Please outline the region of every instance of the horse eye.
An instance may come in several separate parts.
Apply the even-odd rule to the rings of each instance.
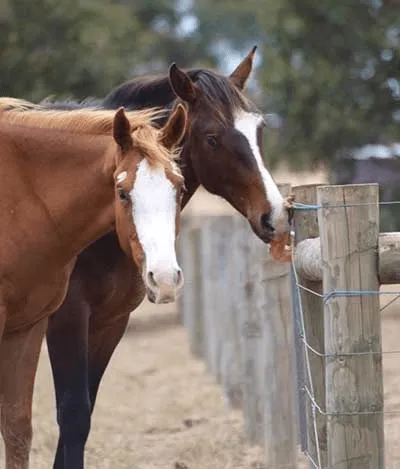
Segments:
[[[130,196],[128,192],[121,188],[119,188],[117,189],[120,200],[124,203],[126,203],[130,201]]]
[[[206,140],[208,145],[210,145],[212,147],[216,147],[217,143],[217,141],[215,137],[213,136],[207,136]]]

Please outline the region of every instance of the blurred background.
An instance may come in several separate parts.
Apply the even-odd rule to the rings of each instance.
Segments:
[[[380,182],[382,200],[400,200],[400,65],[400,0],[390,0],[265,0],[0,0],[0,94],[38,101],[50,95],[80,99],[90,96],[102,97],[121,82],[137,74],[166,72],[172,60],[182,67],[215,67],[229,74],[254,44],[259,44],[255,70],[247,92],[267,115],[270,126],[266,140],[265,151],[268,165],[273,169],[285,167],[292,171],[323,172],[330,183]],[[382,230],[400,230],[400,214],[398,204],[382,209]]]

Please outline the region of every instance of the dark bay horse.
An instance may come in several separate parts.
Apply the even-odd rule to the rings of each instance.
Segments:
[[[31,410],[34,381],[41,344],[47,328],[48,318],[62,303],[67,291],[69,278],[78,255],[84,248],[114,229],[125,254],[123,258],[136,267],[130,271],[132,283],[140,285],[138,293],[133,293],[131,301],[141,301],[146,291],[150,300],[159,303],[173,301],[184,280],[176,258],[175,243],[178,227],[183,178],[175,161],[176,153],[172,148],[181,140],[185,131],[187,114],[183,106],[178,104],[163,128],[158,130],[151,124],[161,111],[151,110],[129,112],[104,110],[50,111],[24,101],[4,97],[0,102],[0,205],[2,217],[2,229],[0,233],[0,427],[5,446],[6,469],[28,469],[31,438]]]
[[[228,78],[207,69],[197,69],[184,72],[173,64],[167,76],[138,78],[120,86],[110,93],[100,105],[113,108],[123,105],[129,108],[142,109],[155,105],[169,108],[178,99],[187,105],[189,122],[179,161],[184,176],[186,189],[182,202],[183,209],[201,183],[210,192],[223,197],[247,219],[257,236],[267,243],[287,234],[289,228],[285,202],[262,160],[262,129],[264,122],[261,112],[241,93],[252,70],[255,47]],[[72,276],[66,300],[48,324],[47,340],[56,390],[57,414],[60,433],[54,465],[55,469],[82,469],[84,465],[84,446],[90,430],[91,414],[94,408],[99,385],[110,359],[126,328],[130,314],[138,305],[140,286],[131,280],[133,267],[119,247],[116,236],[110,233],[87,248],[79,257]],[[74,108],[76,104],[70,103],[65,106]],[[64,106],[53,102],[50,106]]]

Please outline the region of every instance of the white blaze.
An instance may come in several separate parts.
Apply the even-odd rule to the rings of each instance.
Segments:
[[[132,204],[132,213],[138,237],[146,257],[146,271],[161,272],[169,275],[174,274],[179,267],[176,258],[175,243],[176,189],[167,177],[163,168],[149,166],[148,160],[143,159],[138,166],[135,183],[130,193]]]
[[[264,185],[266,196],[271,205],[272,213],[271,221],[273,225],[276,225],[279,218],[282,217],[284,210],[283,198],[279,191],[279,190],[272,177],[265,167],[257,141],[257,130],[262,121],[262,116],[241,110],[236,113],[234,117],[234,125],[235,129],[244,135],[248,142],[254,157]]]

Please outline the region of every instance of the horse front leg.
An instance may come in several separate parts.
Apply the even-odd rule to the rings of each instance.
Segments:
[[[121,339],[125,331],[129,318],[129,313],[113,321],[106,324],[102,324],[96,323],[95,329],[89,330],[89,395],[92,414],[94,409],[97,395],[101,380],[114,351]],[[94,314],[91,319],[96,322],[96,317]]]
[[[32,400],[35,378],[42,341],[47,327],[47,317],[26,330],[3,335],[0,345],[0,427],[5,447],[6,469],[29,469],[29,456],[32,438]]]
[[[59,438],[53,468],[58,469],[84,469],[84,454],[85,446],[90,430],[90,406],[88,384],[88,324],[90,312],[90,308],[80,295],[76,296],[77,292],[71,280],[70,289],[63,304],[50,319],[47,334],[47,342],[56,395],[57,417],[59,428]]]

